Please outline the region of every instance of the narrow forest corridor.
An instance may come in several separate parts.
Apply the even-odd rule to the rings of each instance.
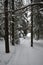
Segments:
[[[43,1],[41,0],[0,0],[0,65],[43,65]]]

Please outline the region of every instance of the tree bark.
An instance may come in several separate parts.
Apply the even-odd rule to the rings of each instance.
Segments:
[[[31,6],[31,47],[33,47],[33,6]],[[31,2],[32,4],[32,1]]]
[[[6,53],[9,53],[9,41],[8,34],[9,36],[8,29],[8,0],[5,0],[4,4],[4,8],[5,16],[5,49]]]
[[[12,26],[12,45],[16,45],[14,43],[14,17],[12,16],[12,20],[13,21]],[[14,0],[12,0],[12,9],[13,10],[14,10]],[[12,13],[12,15],[13,15],[14,15],[14,13],[12,10]]]

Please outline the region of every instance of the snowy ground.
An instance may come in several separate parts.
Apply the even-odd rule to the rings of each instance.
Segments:
[[[21,38],[20,40],[20,44],[18,45],[12,46],[10,42],[10,53],[7,53],[6,55],[5,50],[5,45],[4,40],[2,41],[0,41],[0,65],[43,65],[43,40],[37,40],[39,41],[34,40],[34,46],[32,47],[30,47],[31,43],[30,45],[30,37],[26,37],[25,39]]]

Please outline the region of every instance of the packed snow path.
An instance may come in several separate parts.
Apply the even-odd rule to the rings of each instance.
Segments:
[[[30,47],[30,39],[28,38],[25,39],[21,38],[20,41],[21,43],[19,45],[15,45],[15,46],[10,45],[10,53],[8,54],[5,53],[4,50],[5,49],[3,45],[2,44],[1,42],[0,44],[0,50],[1,48],[0,53],[0,65],[43,65],[43,40],[39,40],[39,41],[34,40],[34,47]],[[3,44],[4,44],[4,43],[3,42]]]

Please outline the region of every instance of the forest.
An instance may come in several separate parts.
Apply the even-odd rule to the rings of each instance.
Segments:
[[[0,41],[2,37],[5,39],[5,46],[7,54],[9,51],[9,37],[10,39],[10,40],[12,44],[13,45],[21,43],[19,42],[19,38],[21,38],[21,33],[24,38],[28,33],[31,33],[31,47],[33,47],[33,38],[35,38],[37,40],[41,39],[39,38],[43,39],[43,1],[41,0],[0,0]]]

